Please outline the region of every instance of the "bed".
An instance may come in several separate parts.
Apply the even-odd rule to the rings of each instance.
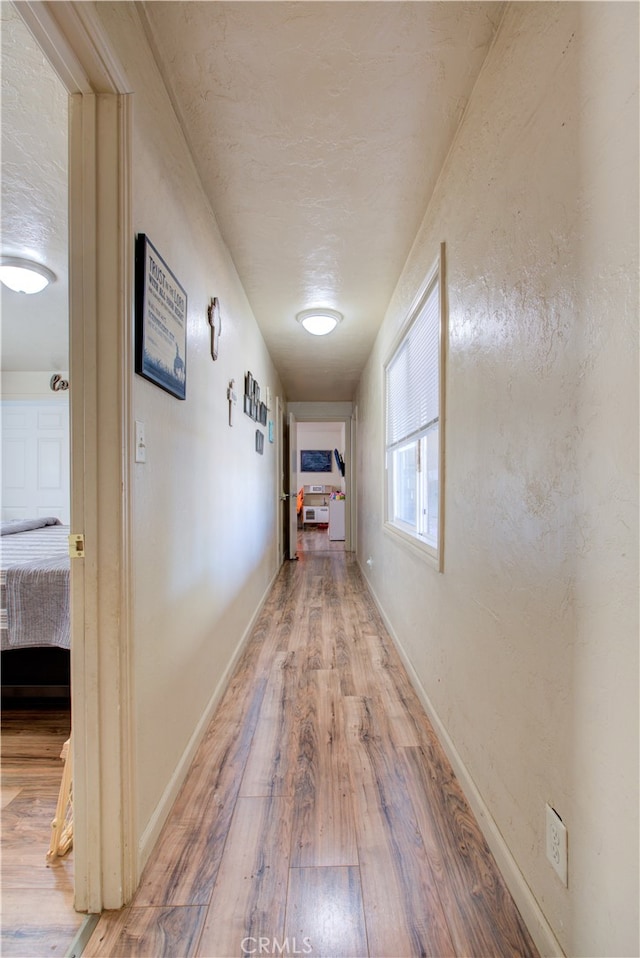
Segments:
[[[17,520],[1,523],[0,557],[0,639],[2,654],[2,696],[67,695],[69,683],[70,613],[68,533],[70,529],[53,516],[30,520]]]

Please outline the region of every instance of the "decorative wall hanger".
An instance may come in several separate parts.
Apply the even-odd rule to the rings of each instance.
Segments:
[[[211,354],[214,361],[218,359],[219,345],[219,339],[221,335],[221,314],[219,301],[217,297],[213,297],[210,301],[207,311],[208,321],[211,327]]]
[[[50,389],[53,391],[65,391],[69,389],[69,381],[62,378],[60,374],[53,374],[50,380]]]
[[[229,426],[233,426],[233,409],[236,404],[237,400],[237,395],[235,391],[235,380],[233,379],[229,381],[229,385],[227,391],[227,396],[229,403]]]

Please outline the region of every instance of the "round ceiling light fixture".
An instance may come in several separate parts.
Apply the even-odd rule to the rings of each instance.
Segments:
[[[38,263],[17,257],[4,256],[0,257],[0,282],[14,291],[29,294],[33,294],[41,291],[48,285],[56,280],[56,276],[52,271]]]
[[[310,333],[316,336],[321,336],[326,335],[333,331],[343,318],[342,314],[336,310],[325,308],[314,308],[303,310],[296,315],[297,321]]]

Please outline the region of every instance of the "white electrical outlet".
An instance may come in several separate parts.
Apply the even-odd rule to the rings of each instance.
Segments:
[[[568,883],[568,876],[567,831],[560,817],[553,808],[546,804],[546,855],[560,879],[566,887]]]

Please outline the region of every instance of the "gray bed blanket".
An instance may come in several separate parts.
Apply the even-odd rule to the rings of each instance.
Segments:
[[[70,561],[67,555],[10,566],[6,569],[5,587],[6,591],[7,623],[9,647],[18,648],[39,645],[46,646],[53,645],[66,648],[70,648],[70,600],[69,593]]]
[[[61,520],[55,517],[45,517],[34,519],[20,519],[3,521],[0,525],[0,535],[4,536],[44,528],[51,525],[62,525]]]

